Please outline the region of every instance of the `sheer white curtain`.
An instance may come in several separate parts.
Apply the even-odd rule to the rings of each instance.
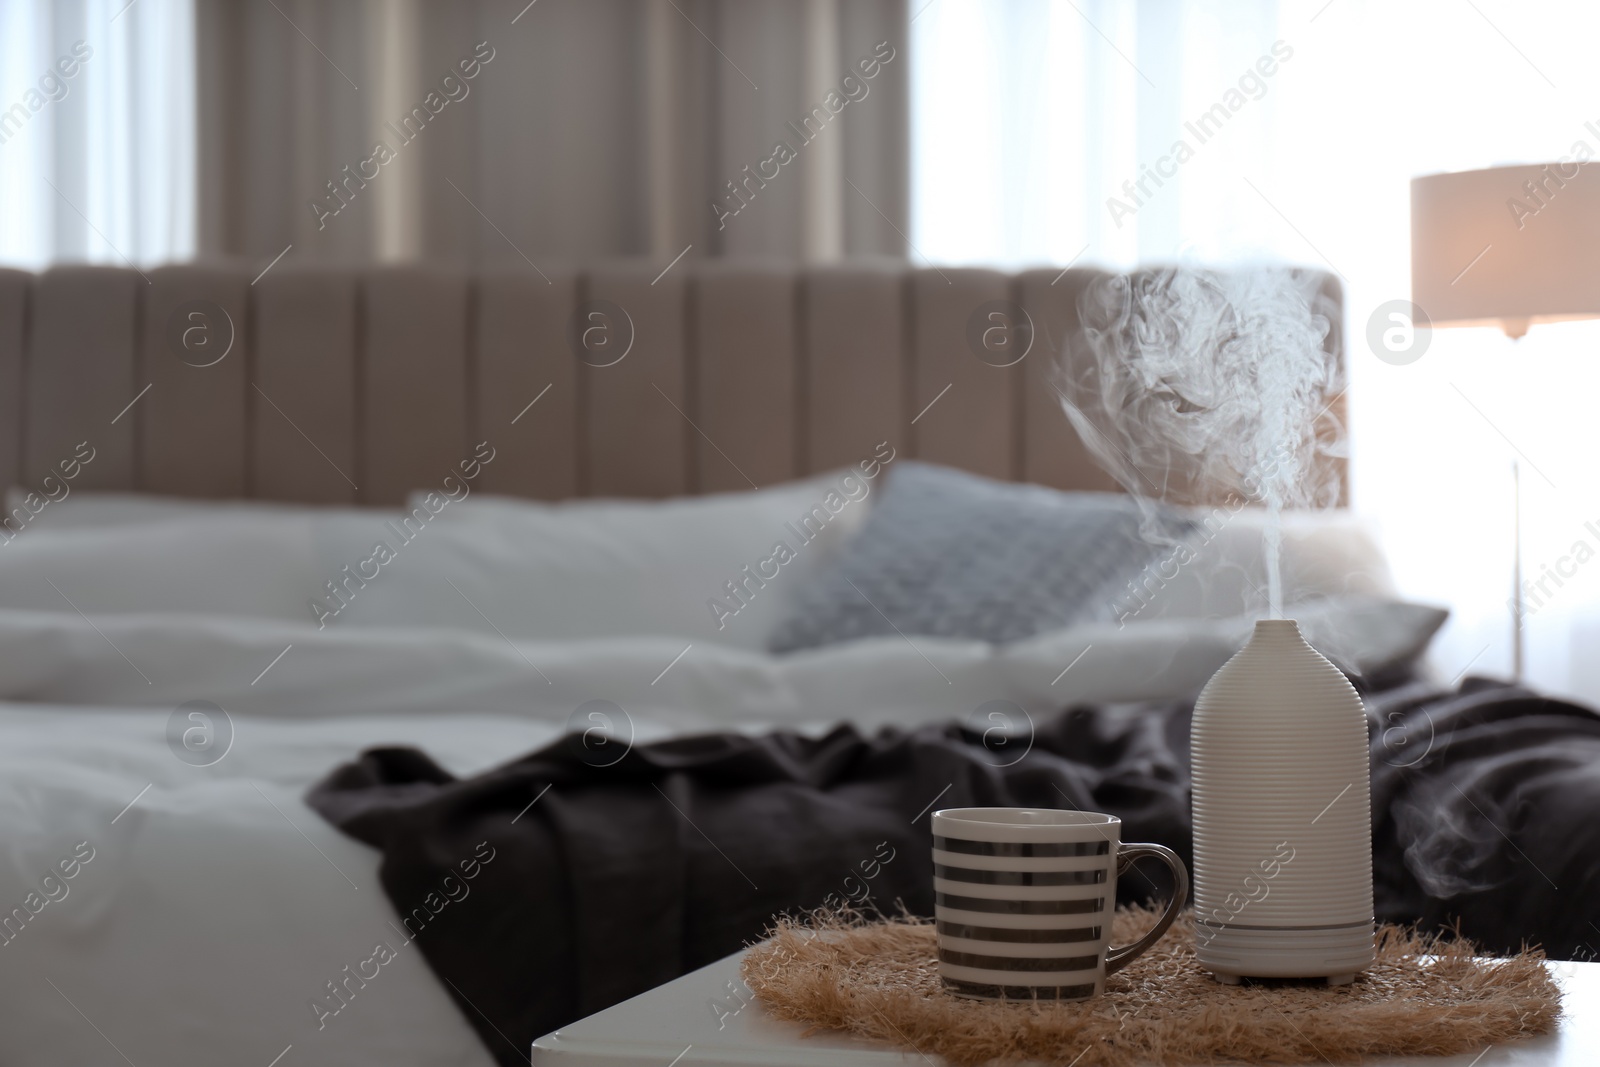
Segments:
[[[1382,302],[1409,296],[1409,179],[1418,174],[1573,157],[1579,142],[1600,159],[1600,71],[1591,50],[1600,33],[1600,4],[1486,0],[1115,3],[1098,0],[918,0],[912,29],[912,245],[932,261],[1021,265],[1072,261],[1115,267],[1181,259],[1214,262],[1265,255],[1334,269],[1347,286],[1354,505],[1379,523],[1404,593],[1450,606],[1455,616],[1434,649],[1441,672],[1507,673],[1511,663],[1511,462],[1521,456],[1524,567],[1537,579],[1546,565],[1571,572],[1528,619],[1528,679],[1549,689],[1600,701],[1600,558],[1573,565],[1578,541],[1600,551],[1600,488],[1591,440],[1600,388],[1600,324],[1540,326],[1516,343],[1491,330],[1437,330],[1423,359],[1403,367],[1380,362],[1366,343],[1367,321]]]
[[[63,260],[143,265],[192,256],[195,234],[194,12],[188,0],[0,0],[0,242],[0,263],[33,269]]]

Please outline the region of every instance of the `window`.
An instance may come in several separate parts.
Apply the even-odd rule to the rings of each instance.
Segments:
[[[0,264],[37,269],[59,260],[144,265],[192,256],[195,246],[194,18],[191,0],[0,0],[0,201],[7,205],[0,229]]]

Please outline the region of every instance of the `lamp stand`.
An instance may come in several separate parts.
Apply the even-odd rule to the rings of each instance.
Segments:
[[[1513,507],[1513,564],[1512,575],[1514,612],[1513,610],[1512,659],[1513,681],[1521,683],[1524,673],[1524,622],[1525,614],[1522,584],[1522,555],[1520,509],[1520,471],[1518,459],[1512,459]]]

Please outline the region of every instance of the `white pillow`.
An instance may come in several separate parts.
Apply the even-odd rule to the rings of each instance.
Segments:
[[[446,504],[407,541],[391,536],[393,555],[364,586],[354,586],[347,605],[325,620],[327,625],[460,627],[498,633],[512,639],[582,639],[629,635],[667,635],[758,650],[786,608],[787,600],[864,517],[874,482],[853,471],[845,470],[758,491],[647,502],[596,500],[543,504],[480,496]],[[755,570],[781,540],[794,555],[767,579]],[[351,557],[352,570],[371,575],[374,569]],[[809,542],[796,533],[809,515]],[[743,593],[737,600],[727,588],[737,581]],[[723,604],[721,617],[707,602]],[[426,514],[421,494],[413,502]]]
[[[1031,708],[1047,709],[1082,700],[1137,701],[1196,695],[1216,670],[1248,641],[1257,616],[1237,614],[1220,618],[1169,617],[1120,626],[1113,622],[1087,624],[1044,633],[999,650],[1011,684],[1027,695]],[[1334,595],[1306,602],[1287,615],[1297,621],[1303,638],[1347,673],[1375,679],[1388,678],[1416,663],[1448,616],[1446,609],[1385,598]]]
[[[0,608],[84,614],[195,612],[312,621],[307,602],[321,582],[311,521],[280,517],[271,523],[237,516],[216,516],[192,521],[148,522],[125,526],[24,530],[0,545]]]
[[[129,494],[85,493],[46,505],[29,525],[0,534],[0,608],[88,614],[168,613],[181,612],[279,619],[315,625],[314,598],[327,598],[326,582],[340,578],[339,565],[362,554],[390,532],[387,522],[404,514],[395,510],[316,507],[267,503],[199,502]]]
[[[233,514],[260,515],[304,512],[314,514],[335,509],[245,500],[205,500],[127,492],[70,490],[58,500],[49,499],[44,493],[23,487],[11,487],[6,494],[6,515],[11,518],[11,526],[25,528],[74,529],[170,521],[174,519]],[[24,503],[31,494],[33,499],[31,508]]]
[[[1222,508],[1187,512],[1197,529],[1185,544],[1192,556],[1180,549],[1161,549],[1152,565],[1105,593],[1112,606],[1112,618],[1128,622],[1167,618],[1224,618],[1263,609],[1268,586],[1265,553],[1268,516],[1261,508],[1247,508],[1234,513]],[[1280,565],[1285,605],[1344,595],[1390,597],[1398,595],[1390,570],[1370,523],[1344,508],[1317,512],[1293,512],[1282,515]]]

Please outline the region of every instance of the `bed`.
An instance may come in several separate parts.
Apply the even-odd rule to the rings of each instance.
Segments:
[[[864,734],[966,723],[984,754],[1000,708],[1008,733],[1082,706],[1126,727],[1188,700],[1243,640],[1258,609],[1261,522],[1237,508],[1155,609],[1067,618],[1014,641],[882,631],[769,651],[800,596],[846,557],[902,472],[923,469],[1103,503],[1112,486],[1053,405],[1044,355],[1075,327],[1075,300],[1095,271],[910,270],[890,263],[823,268],[614,264],[541,276],[406,268],[354,271],[275,269],[254,281],[241,265],[212,264],[134,271],[75,267],[0,279],[0,470],[14,486],[0,546],[0,984],[12,1009],[2,1044],[6,1063],[169,1062],[490,1064],[526,1058],[416,947],[380,873],[381,854],[307,807],[307,792],[368,749],[417,750],[462,779],[568,738],[596,771],[634,750],[709,731],[758,739],[780,729],[815,741],[844,722]],[[1294,519],[1284,551],[1297,613],[1318,646],[1374,685],[1414,678],[1441,611],[1397,602],[1381,558],[1358,522],[1341,513]],[[428,862],[493,871],[484,855],[448,853]],[[1001,359],[981,336],[995,323],[1006,331]],[[793,559],[775,560],[773,541],[794,535]],[[545,817],[532,801],[515,819]]]

